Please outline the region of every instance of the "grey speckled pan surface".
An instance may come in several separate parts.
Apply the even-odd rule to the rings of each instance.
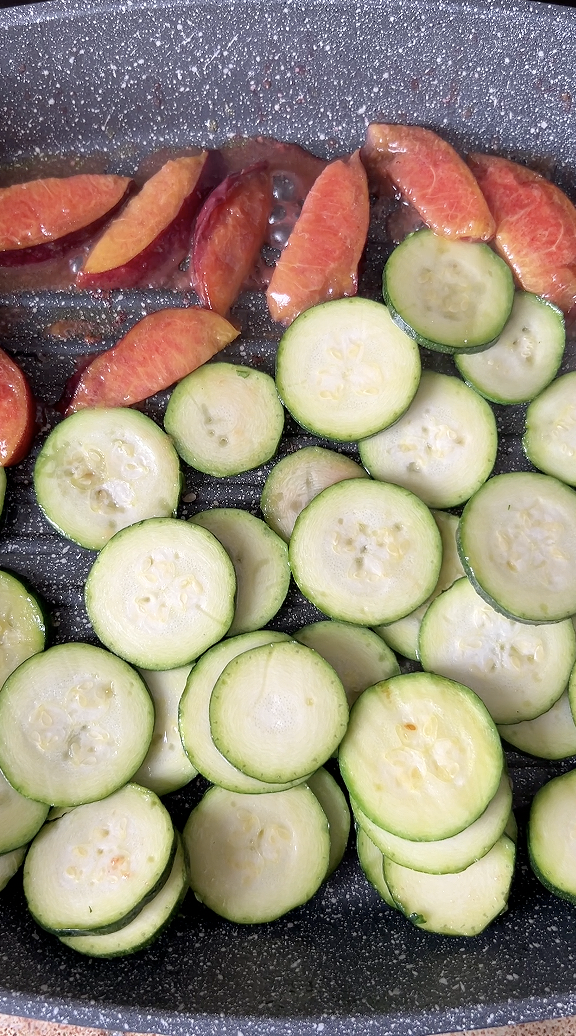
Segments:
[[[537,164],[573,194],[576,152],[576,21],[571,10],[528,3],[324,2],[237,0],[231,2],[74,4],[63,1],[4,10],[0,15],[0,164],[21,179],[31,160],[46,155],[106,156],[101,164],[112,171],[131,173],[142,157],[155,149],[185,144],[220,145],[234,134],[263,134],[300,142],[326,157],[359,146],[369,120],[420,122],[438,129],[463,148],[490,149]],[[361,877],[350,849],[343,865],[310,905],[269,926],[243,929],[217,920],[189,898],[179,919],[149,952],[120,962],[91,961],[74,955],[35,927],[24,911],[17,879],[0,896],[0,1011],[117,1029],[196,1034],[428,1033],[576,1013],[576,913],[543,890],[528,872],[523,851],[508,914],[475,940],[443,939],[423,934],[387,909]],[[115,326],[167,301],[163,294],[131,292],[100,303],[82,296],[31,294],[0,298],[0,342],[20,358],[48,411],[40,442],[54,417],[50,407],[86,342],[56,338],[45,329],[72,314],[100,327],[102,336],[93,349],[113,341]],[[8,501],[0,542],[0,563],[25,574],[45,595],[53,611],[56,639],[92,637],[82,606],[81,586],[92,556],[52,535],[35,507],[30,482],[33,457],[9,473]],[[265,471],[222,484],[188,474],[183,516],[220,501],[256,508]],[[263,313],[261,299],[247,297],[237,308],[246,333],[229,355],[247,360],[257,357],[271,370],[277,332]],[[552,773],[575,763],[552,767],[510,755],[521,822],[533,791]],[[498,413],[502,433],[499,469],[522,462],[518,444],[523,412]],[[295,594],[276,622],[290,631],[312,615]],[[182,824],[197,790],[172,795],[174,816]],[[166,399],[151,401],[147,410],[159,418]],[[289,425],[286,450],[299,431]],[[375,289],[368,272],[365,290]]]

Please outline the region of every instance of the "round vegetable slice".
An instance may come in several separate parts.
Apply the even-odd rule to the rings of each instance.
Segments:
[[[152,734],[154,717],[152,701],[140,677],[129,665],[104,649],[88,644],[70,643],[55,646],[26,660],[6,681],[0,695],[0,767],[14,788],[35,801],[65,806],[89,802],[107,796],[129,780],[146,755]]]
[[[262,781],[283,782],[295,780],[314,771],[328,759],[343,737],[348,720],[348,706],[343,687],[332,667],[314,651],[294,641],[270,644],[244,652],[230,661],[216,683],[210,701],[210,726],[214,743],[223,755],[243,772]]]
[[[305,506],[321,491],[336,482],[351,478],[368,478],[367,472],[349,456],[318,446],[308,446],[297,450],[278,461],[271,470],[263,487],[260,504],[265,520],[272,530],[288,542],[290,538],[296,519]]]
[[[550,476],[528,472],[515,472],[495,476],[484,484],[465,506],[458,530],[458,546],[463,566],[476,589],[495,609],[520,621],[532,623],[556,622],[576,614],[576,492]]]
[[[213,535],[204,529],[178,519],[160,518],[147,520],[120,531],[106,544],[93,565],[87,579],[85,593],[87,611],[98,637],[112,651],[141,668],[150,669],[175,668],[190,662],[224,635],[232,622],[236,582],[233,566],[227,553]]]
[[[535,398],[528,408],[526,414],[526,428],[523,440],[524,449],[530,461],[542,471],[572,486],[576,485],[576,371],[572,371],[558,378]]]
[[[244,366],[219,362],[203,365],[180,382],[173,391],[168,404],[164,422],[165,428],[174,441],[177,451],[188,464],[200,471],[219,477],[224,477],[241,473],[264,464],[274,455],[282,434],[284,423],[284,410],[278,397],[273,379],[265,372]]]
[[[405,486],[431,507],[444,508],[455,507],[466,501],[488,477],[494,465],[498,443],[496,423],[492,410],[487,402],[458,378],[428,370],[423,372],[417,392],[408,409],[394,425],[359,443],[359,452],[364,465],[373,478]]]
[[[184,830],[184,836],[191,887],[198,899],[219,915],[237,923],[262,923],[279,917],[310,899],[318,889],[326,874],[330,851],[330,839],[327,819],[316,797],[308,787],[303,785],[274,795],[239,795],[217,787],[211,788],[190,815]]]
[[[153,792],[131,783],[103,800],[79,806],[43,827],[30,846],[24,868],[24,890],[30,912],[41,926],[58,935],[106,934],[128,924],[169,878],[176,845],[172,822],[167,810]]]
[[[263,782],[245,774],[235,767],[218,751],[212,739],[209,717],[209,703],[215,684],[229,662],[243,652],[266,644],[289,641],[286,634],[268,630],[261,630],[228,639],[215,645],[203,654],[194,667],[188,679],[179,707],[179,727],[182,740],[189,758],[203,776],[212,783],[234,792],[253,794],[284,790],[292,784]]]
[[[49,808],[47,804],[35,801],[22,795],[12,787],[0,771],[0,858],[4,854],[27,844],[37,833],[46,819]]]
[[[442,677],[425,673],[412,673],[379,683],[362,694],[351,711],[348,729],[339,749],[340,770],[350,793],[372,822],[401,837],[415,841],[433,841],[447,838],[463,830],[482,814],[496,793],[502,775],[503,755],[499,734],[484,705],[470,689]]]
[[[328,620],[313,623],[302,628],[294,633],[294,639],[319,653],[335,670],[343,685],[350,708],[362,692],[369,686],[400,673],[400,669],[395,655],[374,632],[364,627]]]
[[[181,741],[178,725],[178,710],[181,697],[184,691],[191,666],[187,665],[175,669],[160,671],[139,670],[153,701],[155,718],[153,733],[149,749],[140,767],[133,775],[134,782],[142,785],[162,796],[185,786],[196,776],[198,771],[189,760]]]
[[[34,482],[37,500],[47,518],[63,535],[89,549],[99,550],[120,529],[146,518],[173,516],[178,503],[181,479],[178,456],[168,436],[149,418],[135,410],[120,407],[81,410],[71,415],[54,428],[41,449],[34,468]]]
[[[450,352],[484,349],[500,335],[510,315],[514,298],[514,283],[511,271],[505,262],[485,243],[453,240],[438,236],[428,229],[421,229],[409,235],[392,253],[385,266],[383,278],[384,299],[399,327],[422,345],[437,351]]]
[[[462,577],[430,604],[422,623],[419,640],[419,655],[423,668],[461,683],[473,689],[484,702],[496,723],[504,724],[530,720],[547,711],[562,694],[568,682],[576,657],[576,638],[571,620],[546,624],[520,623],[497,612],[476,592],[468,579]]]
[[[573,832],[573,819],[576,800],[576,769],[551,779],[536,793],[532,802],[528,826],[528,845],[531,867],[543,885],[556,895],[576,904],[576,848]]]
[[[341,482],[324,490],[303,510],[296,522],[289,545],[289,553],[293,576],[303,594],[328,616],[347,622],[371,626],[394,621],[415,609],[431,594],[437,582],[441,563],[441,545],[440,534],[431,513],[424,503],[406,489],[391,484],[360,479]]]
[[[128,955],[141,950],[150,945],[171,921],[183,900],[189,886],[184,851],[181,838],[177,836],[176,851],[170,875],[161,889],[142,909],[133,920],[116,932],[106,934],[59,937],[64,945],[88,956],[110,958]]]
[[[46,637],[46,622],[44,608],[36,594],[20,579],[10,572],[0,570],[0,687],[21,662],[44,649]]]
[[[465,869],[488,852],[505,830],[512,806],[512,793],[511,784],[507,774],[503,773],[495,795],[479,818],[462,831],[450,837],[436,841],[414,841],[402,838],[374,824],[353,800],[351,804],[356,821],[385,857],[405,867],[428,873],[455,873]]]
[[[287,595],[291,576],[286,545],[262,520],[239,508],[214,508],[197,514],[190,520],[211,532],[222,544],[232,560],[236,577],[236,593],[234,618],[227,632],[228,637],[257,630],[263,627],[276,615]]]
[[[279,394],[292,416],[305,428],[320,436],[341,441],[354,441],[372,434],[391,424],[406,410],[417,389],[421,371],[419,354],[415,343],[394,324],[386,308],[377,302],[352,297],[322,304],[301,314],[281,338],[277,354],[276,381]]]
[[[339,866],[347,846],[351,823],[350,811],[343,792],[334,778],[324,767],[321,767],[307,779],[306,783],[316,796],[328,820],[330,839],[330,856],[326,878]]]

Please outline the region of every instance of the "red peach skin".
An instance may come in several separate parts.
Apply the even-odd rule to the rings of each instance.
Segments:
[[[576,208],[564,193],[555,185],[539,174],[521,165],[497,156],[471,153],[468,160],[496,221],[495,246],[500,255],[509,263],[520,285],[526,290],[546,297],[567,313],[576,305]]]
[[[128,177],[100,174],[80,174],[68,177],[40,179],[0,189],[0,266],[12,266],[42,261],[62,255],[71,247],[86,240],[123,203],[133,183]]]
[[[18,463],[28,454],[35,430],[36,404],[27,380],[21,368],[0,348],[0,466],[10,466]]]
[[[320,303],[356,294],[358,285],[358,264],[366,242],[369,220],[369,197],[366,173],[360,159],[360,154],[357,150],[348,160],[340,159],[330,163],[318,177],[307,195],[300,215],[274,270],[267,292],[268,308],[273,319],[287,326],[303,311]]]
[[[197,219],[192,250],[192,284],[202,304],[223,315],[227,313],[253,268],[265,238],[272,205],[272,188],[270,172],[263,162],[244,170],[229,175],[208,197]]]
[[[129,202],[122,212],[106,229],[90,250],[76,279],[77,287],[105,290],[134,287],[143,282],[147,274],[161,263],[169,251],[181,246],[184,251],[188,244],[192,221],[206,193],[201,180],[207,164],[208,154],[204,152],[200,155],[184,157],[166,162],[143,186]]]
[[[68,384],[60,407],[66,415],[87,407],[130,406],[170,386],[204,363],[237,337],[239,333],[227,320],[215,313],[198,307],[185,309],[165,309],[151,314],[139,321],[116,346],[98,356]]]
[[[450,144],[432,131],[423,127],[374,123],[368,127],[366,141],[362,151],[362,157],[371,179],[377,183],[388,178],[417,211],[425,223],[437,234],[449,238],[488,241],[495,235],[495,223],[476,180],[464,161]]]

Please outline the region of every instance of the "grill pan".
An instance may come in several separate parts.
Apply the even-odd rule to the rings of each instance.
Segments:
[[[463,150],[490,150],[526,162],[550,176],[576,199],[576,17],[571,10],[542,4],[371,0],[209,0],[94,4],[54,1],[0,11],[0,160],[2,184],[52,172],[92,169],[130,175],[150,152],[188,145],[219,147],[236,135],[264,135],[299,143],[327,159],[361,145],[368,121],[378,120],[428,124]],[[576,918],[573,907],[549,895],[528,872],[522,835],[528,803],[538,786],[576,763],[548,764],[511,752],[509,758],[521,831],[518,869],[507,914],[474,940],[440,938],[419,931],[387,909],[360,875],[351,847],[342,866],[309,905],[270,925],[244,928],[219,920],[187,897],[181,916],[150,950],[131,958],[110,962],[81,958],[35,927],[25,910],[18,878],[0,895],[0,1012],[119,1030],[181,1034],[421,1034],[576,1014]],[[88,293],[22,291],[0,296],[0,344],[19,359],[44,407],[45,422],[31,458],[8,473],[7,505],[0,537],[0,565],[24,574],[47,599],[53,614],[55,640],[94,640],[82,605],[82,585],[94,555],[51,534],[34,503],[30,474],[38,446],[56,418],[52,406],[79,356],[111,344],[141,314],[164,305],[186,305],[191,299],[162,291],[116,292],[99,300]],[[181,516],[218,503],[256,508],[267,468],[223,483],[187,471]],[[272,372],[278,332],[265,313],[261,297],[246,295],[235,308],[245,333],[222,357],[256,363]],[[497,470],[528,466],[520,454],[523,408],[496,408],[501,441]],[[289,631],[318,615],[294,592],[274,624]],[[167,800],[180,826],[202,788],[195,784]],[[310,441],[290,423],[282,450]],[[146,404],[145,411],[160,420],[167,397],[162,393]],[[366,270],[363,292],[377,296],[377,273]],[[571,346],[562,370],[575,367]]]

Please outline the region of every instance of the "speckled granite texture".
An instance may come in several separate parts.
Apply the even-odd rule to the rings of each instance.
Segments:
[[[130,173],[149,150],[185,144],[219,145],[235,134],[264,134],[297,141],[327,157],[359,146],[371,119],[431,124],[464,149],[485,148],[532,161],[573,193],[576,156],[576,15],[570,10],[525,2],[436,3],[384,0],[204,0],[83,5],[55,0],[2,12],[0,19],[0,147],[3,165],[27,164],[47,154],[104,155],[107,170]],[[0,1011],[44,1020],[175,1036],[250,1036],[327,1034],[408,1036],[576,1014],[576,916],[573,908],[549,895],[529,873],[521,838],[519,866],[508,914],[474,940],[438,938],[419,932],[385,906],[359,873],[352,852],[310,905],[273,924],[253,929],[223,923],[189,898],[171,929],[147,953],[117,962],[84,960],[38,929],[25,912],[18,878],[0,896]],[[114,294],[100,303],[78,296],[29,295],[0,299],[0,342],[18,355],[40,397],[48,406],[44,435],[54,417],[49,410],[79,355],[112,342],[116,331],[153,307],[185,300],[134,292]],[[56,639],[93,639],[82,604],[82,584],[93,556],[51,534],[36,507],[31,486],[32,458],[10,472],[6,511],[0,542],[0,564],[26,574],[52,607]],[[226,485],[187,473],[182,517],[218,502],[256,508],[266,471],[260,470]],[[277,333],[257,300],[245,299],[237,310],[246,334],[226,355],[272,368]],[[555,769],[510,755],[520,827],[532,794]],[[519,445],[522,411],[498,412],[501,433],[500,470],[523,461]],[[94,346],[79,338],[63,342],[45,329],[73,314],[102,332]],[[313,617],[298,595],[292,595],[276,624],[289,631]],[[182,824],[199,792],[196,785],[169,799],[177,823]],[[166,398],[152,400],[147,411],[160,418]],[[303,441],[289,424],[286,449]],[[370,295],[377,287],[369,269],[363,288]]]

